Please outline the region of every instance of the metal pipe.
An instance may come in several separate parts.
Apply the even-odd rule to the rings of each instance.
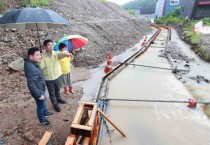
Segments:
[[[123,63],[119,62],[117,63],[128,65],[139,66],[151,68],[163,69],[167,70],[171,70],[184,71],[190,71],[188,70],[181,70],[177,69],[165,68],[152,66],[142,65],[129,63]]]
[[[102,101],[127,101],[142,102],[156,102],[171,103],[189,103],[189,101],[183,101],[169,100],[147,100],[137,99],[139,100],[135,99],[117,99],[111,98],[107,98],[105,99],[99,99]],[[195,103],[206,104],[210,104],[210,102],[197,102]]]

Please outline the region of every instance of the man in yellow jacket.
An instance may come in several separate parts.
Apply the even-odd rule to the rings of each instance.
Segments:
[[[40,63],[41,64],[39,64],[45,78],[51,102],[57,112],[60,112],[61,110],[59,106],[58,107],[58,103],[65,104],[66,102],[66,101],[62,99],[60,94],[61,82],[61,74],[62,76],[61,66],[59,60],[65,57],[69,57],[71,55],[67,52],[57,52],[53,50],[53,41],[51,40],[46,40],[43,42],[44,50],[42,55],[42,59]]]

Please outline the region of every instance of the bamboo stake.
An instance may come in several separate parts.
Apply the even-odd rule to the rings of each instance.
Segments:
[[[106,114],[99,109],[97,111],[107,120],[110,124],[120,132],[122,136],[126,137],[125,133],[114,124],[106,115]]]

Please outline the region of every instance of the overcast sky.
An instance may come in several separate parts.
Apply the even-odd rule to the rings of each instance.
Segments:
[[[128,2],[132,1],[134,0],[107,0],[115,3],[116,3],[120,5],[121,5]]]

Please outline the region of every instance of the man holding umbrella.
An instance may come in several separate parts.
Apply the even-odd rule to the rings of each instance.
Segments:
[[[62,99],[60,94],[61,82],[61,77],[62,73],[60,64],[59,59],[61,59],[65,57],[70,57],[70,54],[67,52],[59,52],[53,51],[53,41],[51,40],[46,40],[43,42],[44,50],[42,55],[42,59],[40,63],[40,67],[43,72],[48,90],[51,102],[57,112],[60,112],[61,110],[59,106],[58,107],[58,103],[64,104],[67,102]]]

